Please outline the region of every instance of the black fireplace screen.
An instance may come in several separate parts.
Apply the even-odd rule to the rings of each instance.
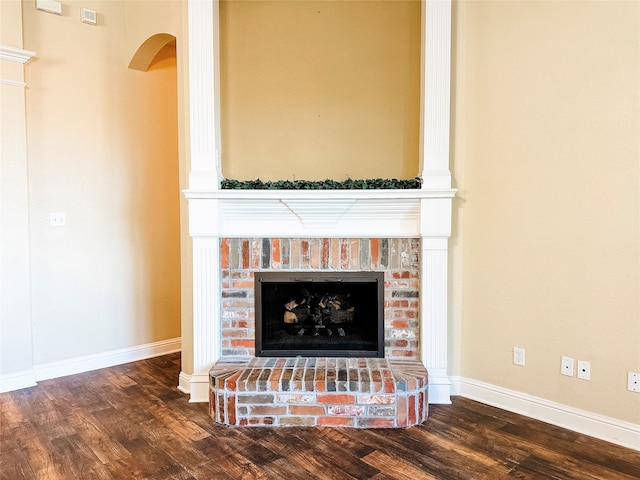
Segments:
[[[384,278],[382,272],[255,272],[255,285],[256,356],[271,357],[275,356],[384,357]]]

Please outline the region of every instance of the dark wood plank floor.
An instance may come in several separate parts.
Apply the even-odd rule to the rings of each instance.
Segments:
[[[429,419],[425,425],[403,430],[378,430],[302,428],[232,428],[215,425],[207,415],[207,404],[188,404],[188,397],[175,389],[179,372],[179,353],[92,372],[42,382],[36,387],[0,395],[0,478],[8,480],[29,479],[151,479],[155,480],[200,479],[398,479],[407,480],[430,479],[640,479],[640,453],[462,398],[454,398],[452,406],[431,406]]]

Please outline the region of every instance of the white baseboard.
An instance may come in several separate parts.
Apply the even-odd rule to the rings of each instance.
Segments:
[[[178,389],[183,392],[190,395],[189,403],[204,403],[209,402],[209,391],[210,387],[209,384],[210,378],[208,373],[202,374],[193,374],[191,375],[181,372],[179,376],[179,382]]]
[[[452,384],[448,376],[438,376],[430,374],[428,378],[428,404],[451,404]]]
[[[640,425],[611,418],[526,394],[471,379],[459,377],[451,377],[454,387],[452,391],[458,392],[461,396],[558,426],[629,448],[640,450]]]
[[[39,381],[71,375],[141,360],[176,352],[181,350],[181,337],[162,341],[90,355],[37,365],[29,371],[0,375],[0,391],[4,392],[34,386]]]
[[[35,371],[31,370],[23,371],[0,375],[0,393],[36,386],[36,378]]]

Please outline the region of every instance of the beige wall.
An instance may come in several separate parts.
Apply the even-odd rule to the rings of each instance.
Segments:
[[[463,278],[452,297],[462,302],[455,310],[454,328],[461,333],[460,374],[466,377],[634,423],[640,423],[640,395],[626,391],[626,371],[640,371],[640,251],[639,220],[640,99],[639,2],[459,2],[455,5],[453,160],[455,179],[460,190],[456,205],[453,276]],[[591,361],[591,382],[559,375],[561,355]],[[526,348],[526,367],[512,366],[512,347]]]
[[[137,44],[153,33],[181,34],[180,2],[123,2],[103,1],[63,2],[63,16],[36,11],[33,1],[24,1],[24,47],[38,52],[37,58],[26,67],[27,95],[27,129],[29,160],[29,209],[31,244],[31,295],[35,365],[180,337],[180,276],[177,85],[175,56],[166,56],[144,73],[126,68]],[[80,23],[80,7],[98,11],[98,26]],[[49,227],[49,212],[66,212],[67,227]],[[154,22],[134,22],[146,7]],[[162,16],[163,6],[173,14]]]
[[[0,205],[0,375],[11,372],[28,371],[32,365],[32,333],[30,315],[30,289],[27,160],[27,149],[25,107],[24,72],[23,63],[0,59],[0,77],[3,81],[0,88]],[[22,19],[21,2],[17,0],[0,1],[0,45],[22,49]]]
[[[224,1],[220,2],[221,46],[221,116],[223,175],[228,178],[275,180],[310,179],[314,180],[382,177],[411,178],[418,175],[420,69],[420,3],[416,0],[387,2],[373,1],[350,2],[302,1]]]

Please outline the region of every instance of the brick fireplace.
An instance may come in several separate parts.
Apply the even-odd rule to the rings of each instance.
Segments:
[[[316,238],[224,238],[220,239],[221,357],[211,370],[210,412],[213,419],[226,425],[273,426],[327,426],[393,428],[417,425],[427,418],[427,371],[419,361],[420,271],[420,238],[368,238],[320,237]],[[279,358],[255,358],[256,334],[255,272],[304,272],[311,278],[331,272],[331,277],[368,271],[381,273],[383,278],[383,318],[384,358],[349,358],[330,356]]]
[[[353,398],[359,408],[368,409],[369,389],[378,387],[373,372],[398,371],[393,362],[413,362],[429,369],[428,403],[450,403],[451,385],[447,370],[447,329],[448,240],[451,233],[451,208],[454,195],[449,168],[449,149],[451,5],[449,0],[422,3],[422,25],[421,98],[419,175],[423,182],[421,190],[281,191],[220,190],[221,158],[218,82],[217,2],[188,2],[188,54],[185,58],[189,84],[188,158],[189,162],[188,189],[184,191],[188,206],[192,283],[184,291],[192,290],[192,315],[183,316],[183,368],[179,380],[179,389],[189,394],[192,402],[210,401],[211,367],[215,364],[225,371],[214,374],[214,386],[234,383],[238,393],[242,388],[260,391],[278,363],[269,367],[250,363],[263,361],[252,356],[251,309],[249,298],[224,296],[223,291],[251,283],[250,270],[237,269],[246,262],[262,262],[266,254],[270,255],[270,268],[286,268],[283,245],[307,242],[309,255],[301,253],[298,260],[309,270],[332,269],[331,261],[345,262],[347,270],[369,249],[371,256],[365,270],[377,265],[385,272],[385,282],[389,291],[402,291],[400,285],[415,282],[410,288],[417,289],[417,297],[402,297],[407,303],[385,305],[385,364],[357,366],[359,388],[364,396]],[[409,245],[411,268],[397,268],[375,263],[375,241],[389,245],[388,254],[403,252],[404,245]],[[394,394],[422,387],[410,368],[393,379]],[[405,415],[417,421],[418,396],[407,402],[402,395],[394,397],[401,407],[398,421],[403,425]],[[241,358],[248,376],[242,380],[226,367],[233,358]],[[334,397],[333,412],[353,410],[351,403],[337,404]],[[319,380],[320,389],[340,388],[337,382]],[[288,269],[296,259],[290,249]],[[413,269],[419,273],[415,276],[402,277]],[[210,403],[218,412],[221,405],[215,400]],[[280,241],[280,261],[274,242]],[[331,258],[334,247],[341,253]],[[384,251],[378,250],[378,263]],[[325,364],[325,373],[333,368]],[[382,403],[390,397],[379,397]],[[343,257],[343,248],[350,252]],[[377,405],[378,413],[385,407]],[[247,400],[236,396],[235,401]]]

